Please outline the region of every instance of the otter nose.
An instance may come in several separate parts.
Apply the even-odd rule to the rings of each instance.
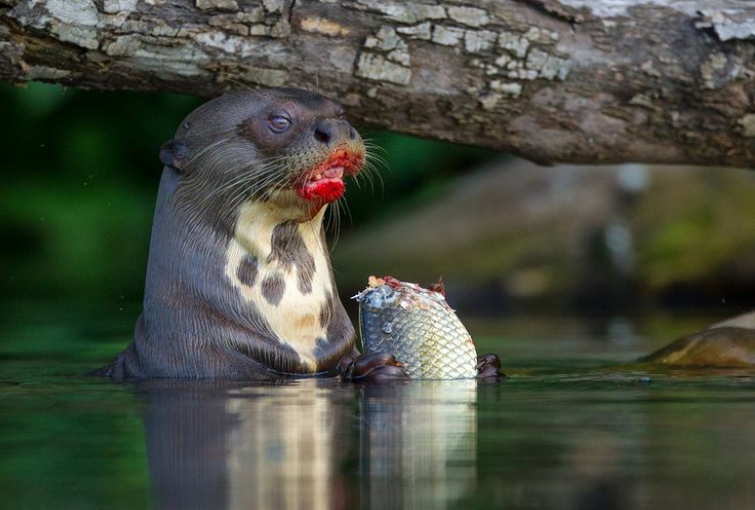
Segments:
[[[346,120],[326,118],[317,120],[314,129],[314,138],[318,141],[327,145],[344,141],[355,138],[355,132],[349,123]]]

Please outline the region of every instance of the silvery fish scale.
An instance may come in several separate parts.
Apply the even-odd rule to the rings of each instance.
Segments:
[[[476,377],[477,354],[469,333],[441,294],[423,288],[417,285],[402,282],[398,285],[385,284],[365,290],[356,297],[360,305],[359,320],[364,352],[388,351],[399,361],[403,363],[405,371],[412,379],[455,379]]]

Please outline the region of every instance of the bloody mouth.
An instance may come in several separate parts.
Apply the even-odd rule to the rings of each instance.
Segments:
[[[364,154],[341,148],[334,151],[326,160],[305,172],[305,178],[296,188],[297,193],[302,199],[324,203],[328,203],[337,200],[343,196],[345,189],[344,177],[354,175],[360,170],[364,162]]]

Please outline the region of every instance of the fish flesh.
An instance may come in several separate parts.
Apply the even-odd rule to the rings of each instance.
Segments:
[[[359,324],[364,353],[388,351],[402,364],[405,371],[411,379],[451,379],[474,378],[477,374],[477,353],[470,335],[462,323],[447,303],[441,286],[428,289],[413,283],[403,282],[388,276],[381,278],[372,276],[366,289],[353,297],[359,302]]]

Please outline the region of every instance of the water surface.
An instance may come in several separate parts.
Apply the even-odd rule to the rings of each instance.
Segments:
[[[56,508],[273,509],[616,508],[753,508],[755,501],[755,374],[747,371],[675,371],[625,364],[686,330],[697,328],[711,318],[615,318],[589,322],[565,317],[530,317],[468,322],[481,351],[499,353],[511,378],[500,384],[428,381],[376,386],[344,384],[334,380],[301,380],[279,385],[209,382],[161,381],[122,385],[80,375],[109,359],[128,341],[136,308],[119,306],[32,306],[19,304],[3,306],[0,335],[0,509]]]

